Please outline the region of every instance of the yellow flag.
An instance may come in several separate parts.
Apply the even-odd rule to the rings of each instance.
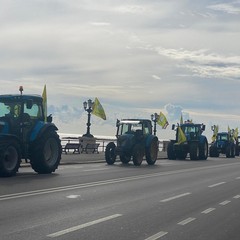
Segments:
[[[103,119],[104,120],[106,120],[106,117],[105,112],[97,97],[96,96],[92,109],[92,114],[93,114]]]
[[[44,117],[44,121],[47,122],[47,96],[46,85],[45,83],[42,95],[43,101],[43,105]]]
[[[183,117],[181,113],[180,121],[180,125],[183,124]]]
[[[178,128],[178,144],[180,144],[184,142],[186,142],[186,140],[187,140],[185,135],[182,130],[180,126]]]
[[[163,129],[166,129],[169,124],[166,117],[165,116],[161,111],[158,117],[157,122],[160,126],[162,126]]]
[[[238,128],[235,128],[235,129],[233,134],[236,141],[238,138]]]
[[[212,141],[213,143],[216,139],[218,133],[219,127],[218,125],[214,125],[213,132]]]

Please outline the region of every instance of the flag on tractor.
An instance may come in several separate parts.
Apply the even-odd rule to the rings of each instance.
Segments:
[[[93,114],[103,119],[104,120],[106,120],[106,117],[105,112],[102,106],[97,97],[96,96],[92,109],[92,114]]]
[[[218,125],[214,125],[213,132],[212,141],[213,143],[216,139],[218,133],[219,127]]]
[[[183,117],[181,113],[180,121],[180,125],[183,124]]]
[[[42,95],[43,101],[43,105],[44,117],[44,121],[47,122],[47,96],[46,85],[45,83]]]
[[[160,113],[157,119],[157,123],[161,126],[162,126],[163,129],[166,129],[169,124],[165,115],[161,112]]]
[[[186,142],[186,140],[187,140],[185,135],[180,126],[178,128],[178,139],[177,137],[178,141],[178,144],[180,144],[184,142]]]
[[[238,128],[235,128],[233,135],[236,141],[238,138]]]

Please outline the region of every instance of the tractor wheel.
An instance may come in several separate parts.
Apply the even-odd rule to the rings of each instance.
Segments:
[[[231,158],[231,147],[229,144],[226,148],[226,158]]]
[[[60,162],[62,150],[59,137],[57,133],[56,132],[51,130],[52,131],[46,131],[31,147],[30,164],[31,162],[32,169],[36,172],[40,174],[48,174],[53,172],[57,169]]]
[[[130,156],[124,155],[120,155],[120,161],[124,164],[128,164],[130,162],[131,158]]]
[[[143,160],[144,153],[141,145],[140,144],[136,144],[133,149],[133,162],[135,166],[140,166]]]
[[[211,147],[210,145],[209,152],[209,156],[212,157],[219,157],[219,153],[217,147],[213,145]]]
[[[110,165],[114,164],[116,160],[116,156],[115,152],[116,144],[115,146],[114,142],[111,142],[107,144],[105,152],[105,159],[108,165]]]
[[[1,142],[0,143],[0,177],[10,177],[16,175],[17,172],[20,166],[21,160],[21,153],[20,146],[16,141],[12,140],[13,141]]]
[[[235,158],[235,148],[234,143],[231,147],[231,158]]]
[[[208,157],[208,143],[206,139],[205,139],[204,143],[200,145],[199,152],[199,159],[204,160],[206,160]]]
[[[198,160],[199,158],[199,148],[198,143],[191,143],[190,148],[190,159],[193,160]]]
[[[149,166],[150,165],[154,165],[157,159],[158,155],[158,141],[157,139],[153,139],[150,145],[146,150],[146,160]]]
[[[174,150],[174,143],[173,142],[169,142],[167,149],[167,156],[169,160],[175,160],[176,158],[176,154]]]

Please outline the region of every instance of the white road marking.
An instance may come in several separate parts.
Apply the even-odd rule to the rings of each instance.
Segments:
[[[236,199],[240,198],[240,195],[237,195],[232,198]]]
[[[207,187],[211,188],[225,184],[227,182],[221,182],[214,184]]]
[[[52,188],[37,190],[30,191],[26,192],[12,193],[13,194],[0,195],[0,201],[4,201],[6,200],[20,198],[34,196],[45,194],[50,194],[56,192],[68,191],[70,190],[86,188],[99,186],[118,183],[130,181],[133,181],[141,179],[145,179],[154,177],[167,176],[175,174],[179,174],[189,172],[197,171],[201,170],[208,169],[233,166],[238,165],[239,167],[240,163],[239,161],[238,163],[220,164],[222,165],[213,166],[199,167],[188,169],[177,170],[169,171],[161,173],[156,173],[140,175],[129,177],[112,179],[101,181],[96,182],[92,182],[81,184],[70,185],[61,187]]]
[[[164,232],[162,231],[158,233],[151,236],[144,240],[155,240],[159,239],[164,236],[168,234],[168,232]]]
[[[75,199],[81,196],[79,195],[70,195],[66,197],[70,199]]]
[[[240,177],[235,178],[238,180],[240,179]]]
[[[188,218],[178,223],[178,225],[182,225],[182,226],[187,224],[197,219],[195,218],[190,218],[192,217]]]
[[[161,200],[160,202],[166,202],[180,198],[191,194],[192,193],[187,192],[187,193],[180,194],[166,199]]]
[[[224,201],[218,204],[222,205],[226,205],[230,203],[232,201],[227,200],[225,201]]]
[[[95,171],[99,171],[108,169],[110,168],[98,168],[96,169],[88,169],[82,170],[86,172]]]
[[[215,208],[209,208],[205,210],[200,213],[207,214],[215,210]]]
[[[115,214],[113,215],[99,219],[83,224],[79,225],[69,228],[63,230],[47,235],[47,237],[49,237],[53,238],[57,237],[73,232],[90,226],[103,222],[116,218],[122,216],[122,214]]]

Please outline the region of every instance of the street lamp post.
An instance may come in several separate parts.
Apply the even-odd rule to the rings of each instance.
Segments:
[[[156,124],[158,120],[159,115],[156,113],[152,114],[151,115],[151,119],[154,123],[154,132],[153,130],[155,136],[156,134]]]
[[[91,116],[92,108],[94,103],[90,98],[88,101],[84,101],[83,104],[84,109],[88,114],[87,126],[87,130],[86,134],[83,135],[83,137],[88,137],[92,138],[93,136],[94,135],[90,134],[90,128],[91,124],[90,119],[91,121]]]

